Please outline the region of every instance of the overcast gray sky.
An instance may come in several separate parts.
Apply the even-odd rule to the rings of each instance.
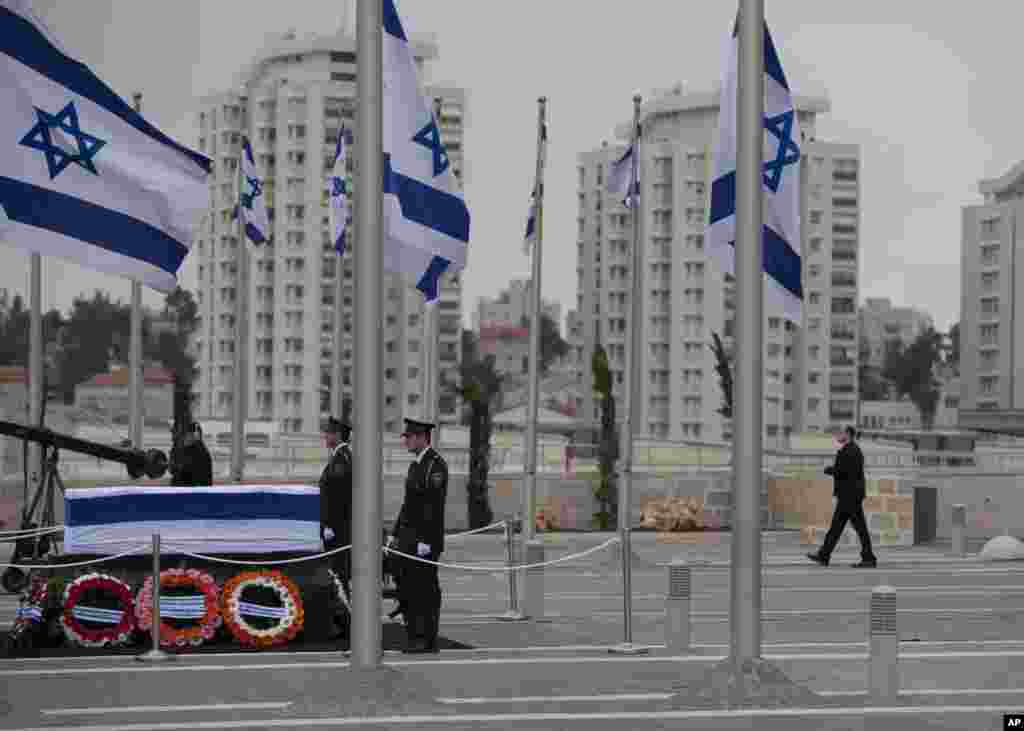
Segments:
[[[863,162],[861,294],[926,309],[943,329],[959,318],[960,206],[979,201],[977,179],[1000,175],[1024,156],[1023,118],[1014,53],[1024,21],[1024,4],[1005,0],[939,3],[932,0],[864,0],[860,3],[766,0],[766,14],[787,75],[796,93],[828,93],[833,110],[819,121],[818,138],[860,144]],[[470,107],[465,139],[468,174],[466,196],[472,216],[471,245],[463,295],[467,323],[478,296],[494,294],[514,276],[529,276],[521,241],[535,162],[536,97],[547,95],[549,127],[543,293],[569,309],[575,305],[576,155],[611,138],[614,125],[631,117],[631,94],[684,81],[694,88],[710,88],[719,76],[720,48],[737,8],[733,0],[633,0],[623,4],[582,0],[398,0],[408,33],[433,32],[440,42],[440,56],[426,81],[449,82],[467,89]],[[292,0],[286,3],[231,0],[35,0],[39,8],[66,45],[126,99],[136,90],[144,92],[144,114],[165,131],[191,145],[196,145],[194,98],[225,86],[239,67],[256,53],[267,35],[287,30],[327,32],[336,28],[345,12],[342,0]],[[65,309],[76,294],[99,287],[128,302],[128,284],[72,265],[46,263],[44,303]],[[28,257],[15,249],[0,246],[0,285],[27,292]],[[182,284],[194,288],[196,263],[190,256],[183,269]],[[147,291],[145,302],[157,305],[160,296]]]

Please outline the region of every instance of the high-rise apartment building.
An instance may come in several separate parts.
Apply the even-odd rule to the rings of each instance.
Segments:
[[[339,262],[330,231],[325,180],[332,166],[339,127],[354,128],[357,63],[354,38],[346,34],[298,37],[291,31],[278,39],[240,74],[234,89],[201,100],[199,148],[213,159],[210,214],[198,239],[200,327],[193,340],[199,367],[197,415],[223,420],[231,417],[237,286],[249,286],[249,347],[246,356],[249,419],[278,421],[283,432],[317,432],[322,417],[334,411],[333,362],[341,358],[341,389],[350,398],[353,385],[353,262],[349,250]],[[424,388],[424,312],[422,296],[397,275],[386,275],[383,287],[384,392],[382,421],[386,432],[400,431],[403,415],[422,413]],[[232,213],[236,192],[241,135],[250,138],[256,165],[264,184],[273,231],[272,243],[250,249],[249,282],[238,282],[239,239]],[[459,274],[443,276],[439,321],[439,372],[454,380],[461,355],[461,281]],[[429,86],[424,94],[442,99],[441,132],[456,177],[462,181],[466,99],[461,89]],[[420,70],[439,53],[436,42],[413,40],[412,47]],[[334,343],[335,302],[338,276],[342,277],[343,342]],[[441,422],[455,421],[458,407],[454,396],[441,392],[438,411]]]
[[[481,327],[489,324],[507,324],[519,326],[524,319],[531,319],[533,308],[532,287],[530,279],[512,279],[507,290],[501,291],[495,299],[479,297],[473,325],[475,330],[480,331]],[[562,324],[561,305],[556,301],[543,300],[541,304],[542,313],[548,316],[560,331]]]
[[[1024,340],[1019,334],[1017,315],[1024,315],[1024,298],[1019,297],[1019,283],[1024,282],[1024,248],[1020,232],[1024,230],[1024,163],[1018,163],[1001,178],[980,181],[979,188],[984,200],[981,204],[963,207],[962,214],[960,357],[961,409],[980,411],[1018,410],[1024,408]],[[975,425],[984,429],[999,426],[993,422]]]
[[[714,142],[717,133],[719,92],[685,93],[679,85],[642,106],[643,137],[640,208],[643,262],[641,301],[644,332],[639,430],[654,438],[702,440],[731,439],[731,424],[717,413],[722,401],[711,345],[713,332],[721,334],[727,351],[733,351],[735,290],[705,250],[704,237],[708,216]],[[858,146],[815,141],[815,117],[829,110],[827,99],[799,97],[794,101],[805,138],[800,146],[806,159],[803,198],[804,328],[791,327],[779,313],[765,311],[765,430],[769,438],[795,431],[826,429],[855,420],[857,396],[857,325],[860,163]],[[597,404],[592,395],[591,357],[598,341],[608,353],[616,390],[622,395],[632,281],[631,269],[632,213],[604,189],[608,163],[622,154],[624,145],[606,145],[578,157],[578,302],[567,331],[582,394],[578,405],[581,418],[597,418]],[[631,123],[617,128],[619,139],[628,139]]]
[[[867,298],[859,313],[860,337],[863,339],[867,356],[866,364],[874,369],[883,369],[887,342],[898,341],[904,348],[908,347],[922,334],[935,325],[933,319],[929,314],[911,307],[893,307],[890,298]]]

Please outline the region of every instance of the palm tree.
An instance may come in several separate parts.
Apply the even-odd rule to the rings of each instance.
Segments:
[[[490,443],[492,428],[492,411],[499,395],[502,378],[496,371],[494,356],[488,355],[482,360],[477,360],[475,352],[467,353],[464,346],[464,356],[459,369],[459,383],[443,382],[441,388],[461,399],[466,409],[463,424],[467,421],[470,428],[470,460],[467,487],[467,504],[470,530],[491,524],[494,513],[490,507],[488,489]]]

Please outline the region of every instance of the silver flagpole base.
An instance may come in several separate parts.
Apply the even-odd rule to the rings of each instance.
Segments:
[[[508,610],[503,614],[497,616],[497,619],[503,621],[523,621],[529,618],[525,615],[517,610]]]
[[[140,655],[135,656],[135,660],[142,662],[163,662],[175,660],[177,656],[168,653],[160,649],[150,649],[150,650]]]
[[[650,647],[625,642],[608,648],[609,654],[626,655],[645,655],[650,653]]]

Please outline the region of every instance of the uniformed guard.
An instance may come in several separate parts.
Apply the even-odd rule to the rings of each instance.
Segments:
[[[192,422],[179,436],[172,449],[169,462],[169,470],[172,476],[171,485],[176,486],[212,486],[212,458],[202,438],[202,430],[198,423]]]
[[[330,456],[319,480],[321,534],[326,551],[351,544],[353,463],[350,445],[351,425],[331,416],[323,427],[324,444],[330,451]],[[344,602],[348,602],[351,595],[350,585],[351,569],[351,549],[334,554],[331,558],[331,565],[345,592]],[[339,617],[341,635],[347,635],[350,621],[349,614],[346,609]]]
[[[403,553],[436,562],[440,559],[444,546],[444,520],[448,473],[447,463],[431,445],[431,434],[434,424],[405,418],[406,427],[402,435],[403,444],[417,458],[410,466],[406,480],[404,500],[388,543]],[[437,652],[438,625],[442,599],[437,566],[402,557],[398,585],[409,645],[404,652],[413,653]]]

